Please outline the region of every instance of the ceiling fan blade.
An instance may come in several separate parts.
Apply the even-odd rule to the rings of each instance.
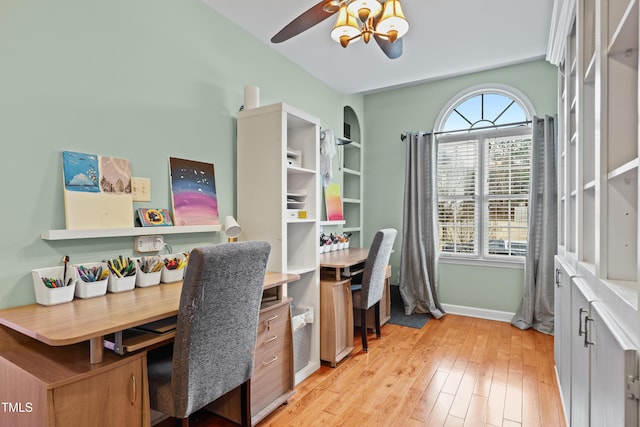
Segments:
[[[398,39],[393,43],[389,42],[388,40],[383,38],[379,36],[374,36],[377,43],[382,50],[388,58],[393,59],[397,59],[402,55],[403,51],[402,38]]]
[[[283,42],[301,33],[326,19],[335,13],[335,11],[325,11],[325,6],[328,2],[327,0],[323,0],[300,15],[287,25],[271,39],[271,43],[278,43]]]

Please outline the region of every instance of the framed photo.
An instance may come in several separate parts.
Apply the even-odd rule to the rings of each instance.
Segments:
[[[151,208],[140,208],[136,211],[142,227],[156,226],[172,226],[173,224],[171,217],[167,209]]]

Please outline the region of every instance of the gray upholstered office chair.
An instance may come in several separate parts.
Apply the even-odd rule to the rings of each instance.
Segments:
[[[226,243],[198,248],[191,251],[182,289],[173,346],[150,353],[148,359],[148,371],[151,408],[176,418],[184,426],[188,426],[188,416],[226,393],[241,385],[241,416],[243,425],[251,425],[250,382],[254,366],[254,358],[259,312],[267,261],[271,250],[270,243],[261,241]]]
[[[379,304],[383,294],[386,269],[397,233],[396,229],[380,229],[375,235],[371,245],[361,278],[361,283],[352,282],[351,288],[352,292],[353,307],[360,311],[362,346],[364,352],[368,352],[367,329],[367,313],[370,308],[374,307],[375,330],[377,339],[381,337],[380,328],[380,311]]]

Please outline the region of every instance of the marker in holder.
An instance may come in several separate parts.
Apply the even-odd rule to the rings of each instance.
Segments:
[[[163,261],[164,265],[162,269],[161,280],[162,283],[169,283],[178,281],[183,280],[184,274],[188,261],[188,254],[184,253],[179,254],[165,256]]]
[[[121,256],[112,260],[105,261],[109,270],[108,291],[114,293],[132,290],[135,288],[137,270],[135,261],[130,258],[125,258]]]
[[[73,301],[76,283],[76,277],[69,271],[67,276],[63,280],[64,271],[64,267],[60,266],[55,267],[32,269],[32,277],[36,299],[36,303],[47,306]]]
[[[107,264],[103,262],[74,265],[74,269],[77,275],[77,280],[75,296],[79,298],[91,298],[105,295],[107,290],[108,280],[110,273]]]

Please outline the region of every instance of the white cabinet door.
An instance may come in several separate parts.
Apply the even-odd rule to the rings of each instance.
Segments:
[[[555,315],[554,338],[554,356],[561,393],[562,398],[568,425],[570,425],[571,377],[571,294],[571,278],[575,275],[572,271],[556,257],[555,262],[555,290],[554,305]]]
[[[590,427],[590,346],[584,344],[587,338],[585,334],[586,320],[589,316],[591,303],[594,299],[594,295],[585,283],[579,279],[572,279],[571,306],[571,383],[570,414],[571,426]]]
[[[592,303],[590,316],[587,322],[588,338],[591,349],[591,426],[597,427],[604,426],[638,426],[638,401],[635,396],[628,396],[626,390],[627,378],[638,378],[638,355],[631,342],[615,322],[601,302],[596,301]]]

